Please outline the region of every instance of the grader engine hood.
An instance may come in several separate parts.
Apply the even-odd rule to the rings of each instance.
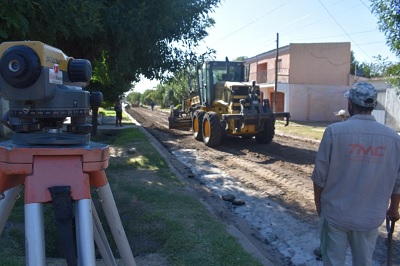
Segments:
[[[217,107],[228,107],[228,110],[224,113],[233,114],[240,114],[256,112],[260,114],[261,110],[256,111],[253,107],[258,105],[261,109],[262,99],[260,99],[260,93],[259,86],[248,82],[221,81],[214,84],[215,95],[212,106]]]
[[[217,91],[229,90],[230,92],[232,89],[233,88],[239,88],[248,89],[249,94],[252,87],[252,83],[248,82],[243,82],[225,81],[220,81],[215,84],[216,93],[215,98],[220,98],[216,95],[218,95]],[[259,89],[259,87],[260,86],[256,85],[256,88]]]
[[[213,100],[213,106],[218,106],[222,104],[223,105],[228,106],[232,100],[233,99],[232,95],[241,95],[240,98],[248,98],[251,93],[252,89],[252,84],[248,82],[236,82],[224,81],[220,81],[215,84],[215,96]],[[256,89],[259,91],[259,87],[257,85]]]

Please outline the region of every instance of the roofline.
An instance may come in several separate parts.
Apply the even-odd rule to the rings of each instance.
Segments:
[[[265,57],[269,55],[276,54],[276,50],[278,49],[275,49],[268,51],[257,55],[249,58],[244,59],[244,62],[249,63],[251,63],[259,60],[259,58],[261,58]],[[289,50],[290,46],[290,44],[279,48],[279,51],[285,51]]]
[[[273,50],[268,51],[257,55],[249,58],[244,59],[244,62],[249,63],[257,62],[260,58],[263,58],[270,55],[275,55],[277,49],[273,49]],[[279,52],[281,52],[289,50],[291,45],[293,44],[294,45],[302,44],[306,45],[321,44],[328,44],[349,43],[350,45],[350,42],[326,42],[328,43],[322,42],[324,43],[291,43],[288,45],[279,48]]]

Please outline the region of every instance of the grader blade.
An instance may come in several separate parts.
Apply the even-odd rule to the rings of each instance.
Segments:
[[[169,129],[177,129],[188,130],[191,128],[192,122],[190,117],[174,117],[170,116],[169,118],[168,116],[169,125]]]

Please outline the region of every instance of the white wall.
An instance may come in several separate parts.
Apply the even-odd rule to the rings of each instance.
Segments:
[[[344,93],[350,88],[347,86],[321,85],[297,84],[288,84],[288,95],[289,101],[287,102],[289,106],[289,110],[292,120],[303,121],[336,121],[341,119],[334,114],[340,110],[347,110],[347,100],[344,96]]]
[[[375,117],[376,121],[380,123],[385,125],[385,116],[386,112],[383,110],[373,110],[372,115]]]
[[[398,94],[397,96],[397,93],[396,89],[387,89],[386,92],[385,110],[386,110],[385,124],[390,127],[397,131],[400,131],[400,99]]]

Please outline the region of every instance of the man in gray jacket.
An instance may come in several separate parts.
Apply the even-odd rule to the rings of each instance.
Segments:
[[[376,105],[377,93],[373,85],[364,82],[360,82],[353,85],[345,95],[348,99],[348,110],[351,117],[347,120],[329,125],[325,131],[316,157],[315,168],[311,177],[314,184],[314,196],[317,213],[320,217],[321,241],[321,251],[324,265],[344,265],[345,261],[347,246],[350,245],[354,265],[372,265],[372,257],[378,235],[378,228],[388,216],[393,221],[399,220],[400,184],[400,137],[395,131],[377,122],[371,113]]]

